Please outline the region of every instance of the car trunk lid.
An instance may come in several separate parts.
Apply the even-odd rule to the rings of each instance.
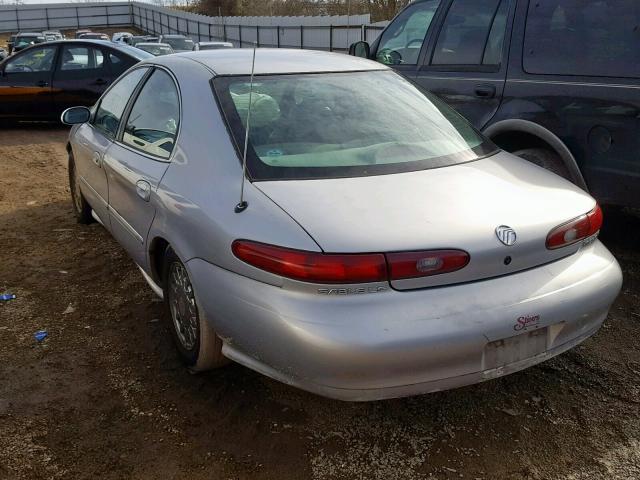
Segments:
[[[566,256],[577,250],[580,244],[554,250],[546,249],[546,237],[553,228],[593,209],[596,203],[588,194],[563,179],[512,155],[502,152],[491,157],[459,165],[407,173],[364,177],[309,180],[265,181],[254,184],[300,224],[326,253],[380,253],[445,249],[459,249],[469,253],[470,261],[463,269],[450,273],[393,281],[392,286],[398,289],[412,289],[471,281],[503,275],[545,264]],[[507,245],[509,239],[499,240],[498,227],[510,227],[515,233],[515,244]]]

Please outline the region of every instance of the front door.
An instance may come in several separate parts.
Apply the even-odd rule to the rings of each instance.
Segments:
[[[157,201],[156,192],[162,177],[168,167],[177,137],[180,115],[178,90],[171,76],[162,69],[156,69],[148,78],[131,108],[119,140],[109,151],[105,159],[109,185],[109,207],[113,235],[139,266],[146,267],[147,235],[155,216]]]
[[[80,187],[86,199],[107,229],[111,229],[108,208],[109,197],[107,176],[105,169],[105,159],[117,136],[121,120],[128,102],[148,68],[139,68],[125,76],[108,91],[100,101],[90,123],[79,126],[72,145],[73,152],[80,183]]]
[[[55,116],[53,111],[52,92],[52,72],[58,47],[54,46],[31,47],[6,61],[0,75],[0,117],[4,118],[27,119],[33,119],[46,118]]]
[[[451,0],[445,17],[437,33],[428,47],[414,79],[421,87],[438,95],[465,117],[478,128],[482,129],[496,112],[501,102],[504,89],[507,69],[507,56],[506,33],[510,28],[510,19],[514,2],[510,0]]]

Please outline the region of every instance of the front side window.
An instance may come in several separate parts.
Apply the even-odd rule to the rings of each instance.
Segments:
[[[5,73],[22,73],[45,72],[50,72],[52,69],[54,59],[56,51],[56,47],[43,47],[39,48],[33,48],[22,54],[20,54],[7,61],[5,69]]]
[[[179,123],[180,108],[178,92],[174,82],[170,76],[162,70],[156,70],[151,76],[142,89],[132,108],[124,130],[122,142],[145,153],[165,159],[169,158],[173,149],[176,139]]]
[[[412,65],[417,64],[420,51],[428,30],[440,4],[440,0],[431,0],[417,3],[404,10],[387,28],[382,35],[376,55],[376,60],[384,64],[391,65],[407,64]]]
[[[253,180],[363,176],[434,168],[473,160],[494,151],[495,147],[478,133],[463,119],[435,97],[425,93],[391,70],[347,73],[268,76],[256,77],[253,88],[248,160],[249,174]],[[243,148],[250,93],[248,77],[220,77],[213,82],[239,151]]]
[[[140,68],[131,72],[119,80],[101,99],[92,123],[96,128],[100,130],[107,136],[114,139],[117,133],[122,115],[131,96],[139,83],[148,70],[147,68]]]
[[[534,74],[543,74],[640,78],[640,1],[601,0],[585,2],[580,0],[546,0],[530,2],[527,20],[524,46],[523,61],[525,71]]]
[[[74,70],[88,70],[102,68],[104,61],[102,51],[94,48],[84,47],[64,46],[62,56],[60,69],[63,71]]]
[[[506,24],[507,0],[454,0],[448,12],[443,26],[437,41],[432,60],[432,65],[498,65],[500,60]]]

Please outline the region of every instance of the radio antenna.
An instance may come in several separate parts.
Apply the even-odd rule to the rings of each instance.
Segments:
[[[255,61],[257,45],[258,44],[254,43],[252,60],[252,64],[250,80],[249,102],[246,121],[244,145],[241,188],[240,193],[240,200],[235,209],[235,213],[240,213],[248,207],[248,203],[244,199],[244,187],[246,179],[246,169],[247,161],[248,145],[250,130],[250,126],[252,107],[252,101],[255,66]]]

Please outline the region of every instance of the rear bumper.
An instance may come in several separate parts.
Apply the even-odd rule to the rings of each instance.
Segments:
[[[371,294],[333,297],[283,289],[251,280],[196,259],[187,263],[201,307],[225,343],[223,352],[231,359],[278,380],[321,395],[344,400],[373,400],[426,393],[475,383],[521,370],[570,349],[597,331],[621,288],[622,276],[617,262],[601,243],[597,241],[572,256],[542,267],[499,278],[467,284],[403,292],[392,290]],[[524,317],[531,319],[524,328],[518,320]]]

